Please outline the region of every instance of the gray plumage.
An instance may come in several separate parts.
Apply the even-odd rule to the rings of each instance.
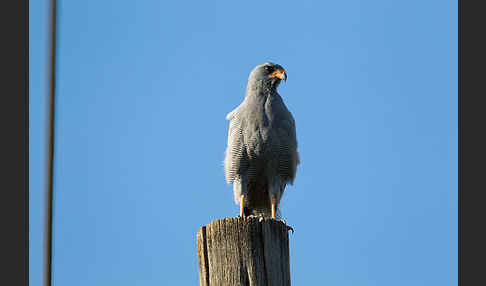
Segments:
[[[226,118],[230,120],[228,136],[228,143],[224,163],[226,182],[233,185],[235,202],[239,203],[241,195],[245,195],[245,215],[254,214],[268,215],[270,211],[270,196],[276,197],[277,206],[288,183],[292,184],[296,175],[296,169],[300,159],[297,150],[296,130],[294,118],[277,92],[277,88],[282,78],[286,80],[285,70],[279,65],[267,62],[259,65],[250,73],[245,97],[243,101],[238,107],[228,114]]]

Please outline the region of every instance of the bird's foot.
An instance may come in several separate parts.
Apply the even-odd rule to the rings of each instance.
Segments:
[[[283,219],[278,219],[278,221],[282,222],[284,225],[287,231],[291,230],[293,235],[294,231],[294,230],[291,226],[287,225],[286,221]]]

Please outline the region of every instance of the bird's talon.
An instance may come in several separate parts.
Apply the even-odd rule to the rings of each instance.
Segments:
[[[294,233],[294,229],[292,227],[288,226],[286,226],[288,232],[290,229],[292,232],[293,235]]]
[[[287,225],[285,220],[283,219],[279,219],[279,221],[283,223],[287,231],[291,230],[293,235],[294,232],[294,229],[290,226]]]

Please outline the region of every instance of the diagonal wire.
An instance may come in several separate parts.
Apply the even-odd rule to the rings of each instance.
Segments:
[[[56,56],[56,41],[57,19],[57,0],[50,0],[50,23],[49,30],[50,34],[49,65],[49,85],[48,122],[48,137],[47,135],[48,142],[47,173],[46,204],[46,209],[45,254],[45,286],[52,286],[52,242],[53,234],[52,230],[53,222],[53,180],[54,146],[55,94],[55,88],[56,82],[55,78]]]

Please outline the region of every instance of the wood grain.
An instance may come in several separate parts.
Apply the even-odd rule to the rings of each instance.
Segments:
[[[267,218],[249,217],[237,217],[235,218],[227,218],[214,221],[200,228],[197,234],[197,249],[199,268],[200,286],[248,286],[290,286],[290,280],[289,243],[287,226],[282,222]]]

